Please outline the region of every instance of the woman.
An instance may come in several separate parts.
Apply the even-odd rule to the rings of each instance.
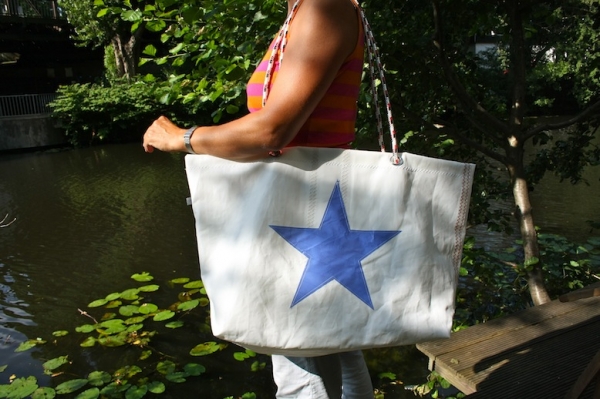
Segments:
[[[301,0],[297,2],[288,0],[288,10],[294,14],[287,36],[284,61],[279,65],[279,55],[275,55],[275,72],[270,80],[269,96],[263,108],[261,100],[265,71],[272,52],[270,48],[248,84],[248,102],[251,113],[236,120],[219,126],[206,126],[190,129],[178,127],[164,117],[158,118],[148,129],[144,136],[143,145],[147,153],[157,149],[164,151],[183,151],[216,156],[233,160],[250,160],[263,158],[288,146],[348,147],[354,136],[354,128],[364,49],[363,29],[357,6],[353,0]],[[273,356],[273,372],[279,398],[373,398],[373,389],[361,351],[355,351],[313,358]]]

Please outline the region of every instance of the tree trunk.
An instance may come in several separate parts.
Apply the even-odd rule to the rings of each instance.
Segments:
[[[510,43],[510,57],[511,61],[510,72],[513,81],[512,92],[512,101],[509,121],[510,132],[507,139],[506,155],[516,208],[516,216],[523,242],[524,256],[524,265],[528,274],[528,282],[530,294],[534,305],[539,305],[550,301],[544,282],[537,238],[523,162],[524,144],[522,129],[525,112],[525,107],[527,83],[526,76],[526,66],[530,64],[530,55],[525,41],[524,22],[520,11],[521,1],[516,0],[505,3],[507,7],[509,24],[511,28]]]
[[[115,57],[117,76],[129,79],[133,78],[137,72],[137,55],[136,57],[138,41],[135,35],[130,36],[126,42],[121,34],[116,34],[111,41]]]
[[[509,149],[510,164],[508,166],[516,209],[515,213],[523,243],[524,255],[524,264],[528,274],[528,279],[529,291],[533,302],[535,306],[549,302],[550,298],[545,287],[541,265],[539,249],[530,200],[529,191],[524,171],[523,160],[523,150],[522,145],[518,144]]]

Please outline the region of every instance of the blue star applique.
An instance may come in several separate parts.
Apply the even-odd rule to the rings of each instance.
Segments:
[[[351,231],[338,180],[335,185],[319,228],[311,228],[278,226],[270,225],[278,234],[308,258],[306,266],[291,305],[293,307],[300,302],[333,280],[338,282],[372,309],[374,308],[361,263],[363,259],[400,233],[400,231],[352,230]]]

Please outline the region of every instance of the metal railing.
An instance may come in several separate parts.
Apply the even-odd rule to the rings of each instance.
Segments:
[[[52,110],[47,105],[57,97],[56,93],[51,93],[49,94],[32,94],[22,95],[0,96],[0,118],[19,116],[42,115],[50,114]]]
[[[63,11],[58,5],[57,0],[0,0],[0,17],[7,16],[30,18],[66,19],[66,16]]]

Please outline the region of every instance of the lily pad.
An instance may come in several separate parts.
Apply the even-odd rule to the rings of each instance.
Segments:
[[[105,299],[98,299],[88,304],[88,307],[95,308],[95,307],[99,307],[105,305],[108,301]]]
[[[202,374],[206,371],[206,368],[202,365],[194,363],[189,363],[184,366],[184,371],[190,376],[198,376]]]
[[[160,373],[164,375],[170,374],[171,373],[175,371],[176,366],[174,362],[170,361],[166,360],[168,361],[163,361],[158,363],[156,367],[156,370]]]
[[[126,332],[129,333],[136,331],[137,331],[141,330],[144,326],[144,325],[140,323],[141,324],[134,324],[127,327]]]
[[[93,386],[101,386],[110,382],[112,378],[110,374],[106,372],[102,371],[93,371],[95,372],[91,372],[88,376],[89,384]]]
[[[148,387],[145,385],[139,387],[135,386],[131,386],[127,391],[125,395],[125,399],[139,399],[144,397],[148,391]]]
[[[156,314],[153,318],[154,321],[162,321],[167,320],[175,316],[175,314],[174,312],[169,310],[164,310],[166,311],[162,311]]]
[[[76,327],[76,332],[85,333],[89,333],[95,330],[96,328],[96,326],[88,324]]]
[[[101,323],[100,322],[100,326],[104,329],[103,333],[106,334],[112,334],[119,333],[126,330],[128,328],[127,327],[121,319],[111,319],[113,320],[108,320]]]
[[[184,288],[190,289],[197,288],[203,288],[204,286],[203,282],[200,280],[195,280],[184,285]]]
[[[96,338],[92,337],[88,337],[79,345],[82,347],[93,347],[96,343]]]
[[[145,286],[140,287],[137,289],[141,292],[154,292],[158,290],[159,290],[160,287],[157,285],[147,285]]]
[[[100,392],[99,388],[95,387],[94,387],[82,392],[75,397],[75,399],[96,399],[100,396]]]
[[[56,394],[55,390],[53,388],[49,387],[41,387],[37,389],[36,390],[31,396],[32,399],[51,399],[55,398]]]
[[[132,301],[137,299],[140,297],[138,296],[139,290],[137,289],[129,289],[122,292],[121,291],[120,297],[121,299],[128,300]]]
[[[124,305],[119,308],[119,312],[122,316],[129,317],[135,314],[139,313],[139,307],[134,305]]]
[[[209,355],[225,348],[228,345],[221,343],[221,344],[214,342],[204,342],[206,343],[200,344],[195,347],[190,351],[190,355],[195,356],[204,356]]]
[[[112,335],[98,338],[97,342],[102,345],[108,347],[115,347],[124,346],[127,342],[127,334],[125,333],[121,333],[117,335]]]
[[[139,358],[141,360],[145,360],[149,358],[152,354],[153,352],[150,350],[143,350]]]
[[[15,352],[23,352],[28,350],[38,345],[44,344],[47,342],[40,339],[32,339],[21,343],[15,350]]]
[[[1,387],[6,388],[6,392],[0,392],[0,394],[7,395],[2,397],[13,399],[18,399],[25,398],[32,394],[38,388],[37,379],[32,376],[25,378],[17,378],[9,385]]]
[[[155,394],[160,394],[165,392],[166,389],[165,384],[159,381],[154,381],[148,384],[148,391]]]
[[[106,308],[113,309],[111,308],[116,308],[122,305],[122,301],[118,300],[115,300],[111,301],[106,304]]]
[[[56,337],[60,337],[68,335],[69,332],[65,330],[58,330],[60,331],[55,331],[51,334]]]
[[[121,379],[128,379],[142,372],[142,370],[139,366],[133,365],[129,365],[131,366],[126,366],[121,368],[114,373],[114,377]]]
[[[147,316],[136,316],[128,318],[123,322],[128,325],[143,323]]]
[[[69,362],[68,357],[69,356],[61,356],[47,361],[42,365],[45,370],[49,370],[50,371],[55,369]]]
[[[59,394],[65,394],[72,393],[78,390],[89,383],[87,379],[73,379],[60,384],[56,387],[56,393]]]
[[[170,322],[164,325],[168,328],[169,328],[173,329],[182,327],[184,324],[184,322],[182,321],[172,321],[174,322]]]
[[[190,279],[186,277],[182,278],[178,278],[170,280],[171,283],[174,284],[184,284],[190,281]]]
[[[176,383],[181,383],[186,382],[187,373],[183,372],[175,372],[173,373],[167,374],[165,377],[168,381]]]
[[[148,314],[158,311],[158,306],[154,304],[150,303],[145,303],[139,307],[139,313],[147,315]]]
[[[116,382],[111,382],[111,383],[107,385],[100,391],[101,395],[112,397],[116,396],[121,392],[123,392],[127,390],[132,385],[130,384],[124,384]]]
[[[191,310],[195,308],[199,305],[200,302],[199,299],[195,299],[193,300],[192,300],[180,303],[177,308],[178,310],[187,311]]]
[[[147,272],[143,272],[141,273],[137,273],[132,275],[131,278],[135,280],[135,281],[142,282],[152,281],[155,278]]]
[[[106,301],[108,302],[116,300],[120,298],[121,294],[116,292],[114,293],[108,294],[105,298]]]

